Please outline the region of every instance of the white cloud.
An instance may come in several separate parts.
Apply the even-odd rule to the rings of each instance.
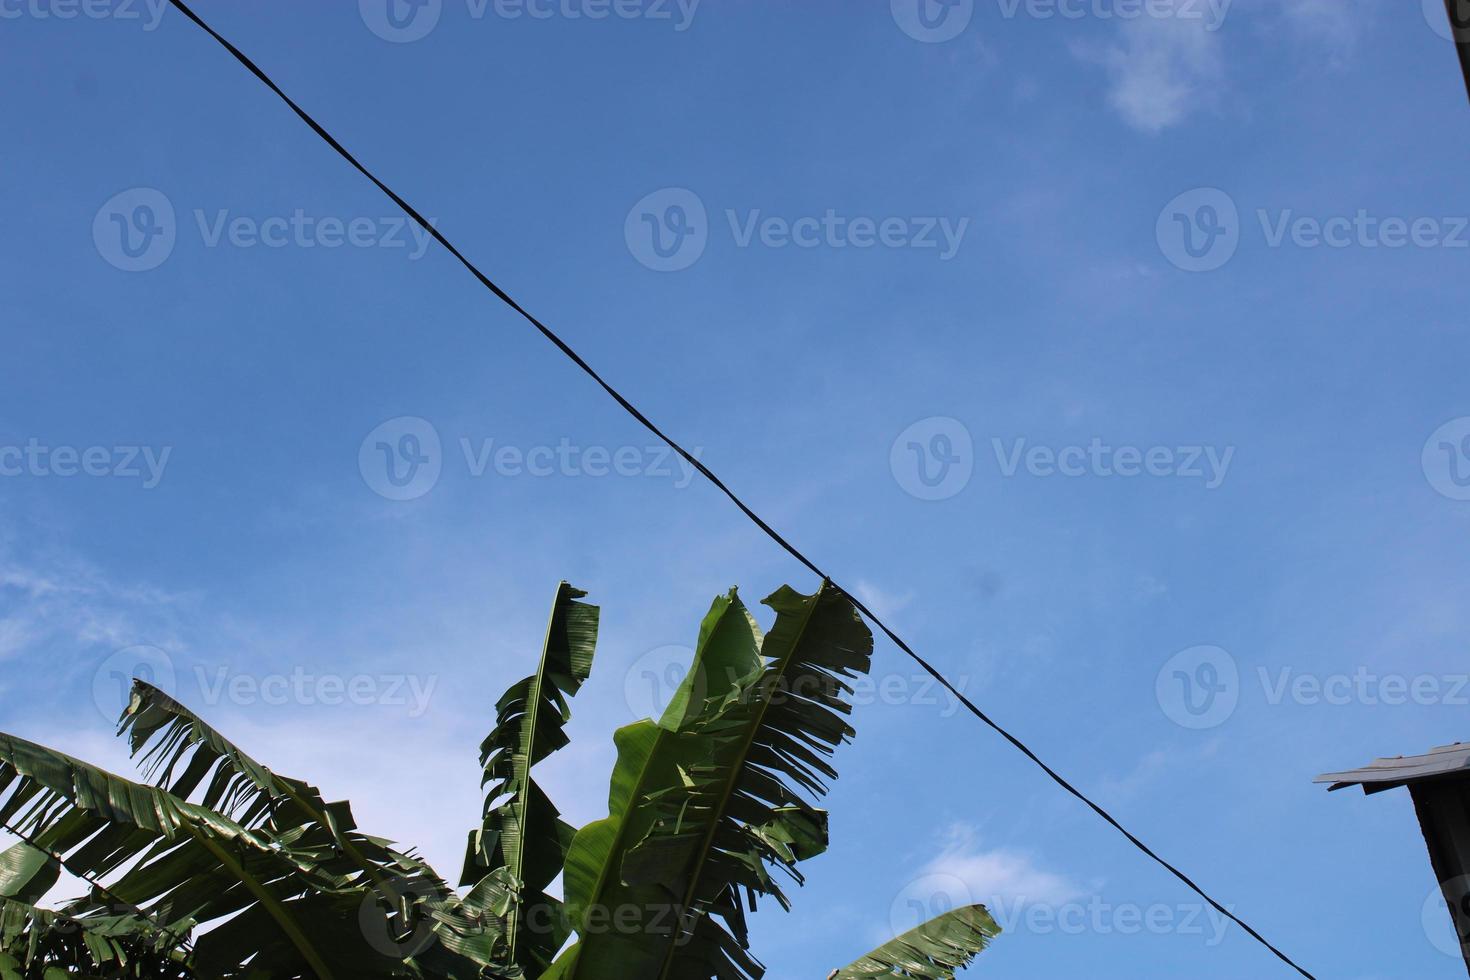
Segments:
[[[1288,32],[1297,39],[1321,47],[1333,65],[1340,65],[1354,54],[1369,22],[1375,11],[1372,5],[1364,0],[1283,0],[1280,7],[1281,14],[1286,23]]]
[[[1113,805],[1129,801],[1151,787],[1162,777],[1176,769],[1189,769],[1217,754],[1222,744],[1220,739],[1214,738],[1205,742],[1194,751],[1187,752],[1176,750],[1154,750],[1145,754],[1130,772],[1120,776],[1106,775],[1101,778],[1098,791],[1099,797]]]
[[[40,632],[37,624],[26,615],[15,614],[0,619],[0,659],[14,655],[26,649],[39,638]]]
[[[1340,67],[1356,55],[1380,8],[1370,0],[1227,0],[1214,16],[1198,16],[1197,8],[1179,6],[1174,16],[1150,16],[1118,21],[1116,41],[1109,44],[1074,44],[1072,51],[1077,58],[1101,66],[1109,76],[1108,103],[1130,127],[1151,134],[1181,124],[1198,111],[1216,106],[1225,87],[1224,20],[1232,12],[1237,25],[1250,17],[1256,49],[1283,42],[1289,48],[1272,52],[1271,57],[1288,64],[1302,64],[1319,71],[1323,60],[1332,68]]]
[[[887,591],[865,579],[859,579],[854,588],[859,599],[882,619],[887,619],[909,605],[915,596],[911,590],[900,594]]]
[[[1108,102],[1129,126],[1144,132],[1156,133],[1182,122],[1192,113],[1215,102],[1225,77],[1220,33],[1209,29],[1204,21],[1179,17],[1147,17],[1120,22],[1118,43],[1102,47],[1077,45],[1072,49],[1075,56],[1101,65],[1109,74]]]
[[[175,641],[179,629],[178,608],[185,596],[151,588],[115,582],[92,564],[73,558],[21,558],[0,547],[0,598],[10,610],[0,621],[0,659],[38,651],[51,641],[63,640],[73,649],[94,647],[119,648],[139,642],[137,637],[146,632],[153,643]]]
[[[980,847],[978,833],[971,825],[956,823],[948,829],[945,849],[923,867],[922,874],[952,877],[962,882],[976,901],[997,907],[1007,902],[1023,901],[1038,904],[1062,904],[1084,893],[1083,889],[1064,877],[1039,867],[1029,855],[1019,851],[1001,848],[988,850]]]
[[[515,613],[488,648],[479,625],[443,638],[444,648],[435,649],[412,628],[407,647],[390,640],[369,643],[380,622],[372,617],[314,625],[243,614],[198,594],[173,592],[129,579],[67,552],[23,553],[7,545],[0,528],[0,653],[27,663],[65,662],[83,683],[69,688],[38,680],[39,672],[16,678],[12,715],[0,728],[133,779],[141,779],[124,742],[111,734],[111,714],[93,710],[90,672],[106,654],[139,644],[156,645],[175,660],[176,677],[160,683],[268,768],[315,783],[329,800],[349,799],[361,829],[418,849],[442,875],[457,881],[467,831],[479,823],[482,805],[477,748],[495,720],[495,703],[504,685],[530,671],[543,622],[540,603]],[[537,768],[537,779],[570,818],[582,823],[605,815],[612,752],[608,711],[589,719],[578,704],[577,721],[597,731]],[[309,677],[409,677],[409,686],[385,688],[381,701],[299,700],[292,693],[280,704],[252,686],[240,697],[225,692],[217,677],[250,680],[294,676],[298,667]],[[63,880],[52,896],[77,895],[76,881]],[[619,698],[619,688],[604,683],[604,700]],[[435,619],[433,613],[420,612],[410,620]],[[345,651],[337,656],[321,655],[320,648]]]

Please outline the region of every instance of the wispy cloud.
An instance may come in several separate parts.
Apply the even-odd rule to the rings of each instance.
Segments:
[[[1020,851],[1002,848],[988,849],[981,847],[978,831],[970,824],[956,823],[947,830],[945,846],[941,853],[924,866],[923,873],[949,876],[962,881],[977,901],[997,905],[1005,901],[1022,900],[1033,903],[1060,904],[1083,894],[1083,889],[1063,876],[1042,868],[1028,855]]]
[[[1381,6],[1368,0],[1224,0],[1214,16],[1199,16],[1197,7],[1175,4],[1173,15],[1142,17],[1118,21],[1116,38],[1110,43],[1075,43],[1071,51],[1077,59],[1100,66],[1108,75],[1107,102],[1130,127],[1152,135],[1181,124],[1197,112],[1217,106],[1226,87],[1225,31],[1221,29],[1228,13],[1238,25],[1249,16],[1257,48],[1282,43],[1297,50],[1272,55],[1289,62],[1308,64],[1315,70],[1341,67],[1356,55]]]
[[[886,590],[865,579],[859,579],[854,588],[860,600],[880,617],[886,619],[899,612],[909,605],[915,596],[913,591],[897,593]]]
[[[1225,77],[1221,36],[1201,20],[1171,16],[1141,18],[1120,22],[1118,42],[1102,46],[1078,44],[1071,49],[1077,58],[1103,66],[1109,77],[1108,102],[1130,127],[1153,134],[1184,122],[1191,114],[1216,102]]]
[[[0,599],[7,611],[0,619],[0,658],[12,658],[41,650],[51,643],[65,643],[72,651],[98,647],[119,647],[139,642],[138,637],[146,633],[154,643],[177,639],[179,607],[188,597],[142,585],[118,582],[92,564],[74,557],[20,557],[13,552],[0,547]]]
[[[1289,34],[1298,40],[1321,48],[1333,66],[1340,66],[1355,54],[1359,43],[1376,11],[1375,5],[1364,0],[1287,0],[1278,7]]]
[[[1099,782],[1098,796],[1114,805],[1129,802],[1169,775],[1171,771],[1187,769],[1202,763],[1216,755],[1222,744],[1219,738],[1207,740],[1195,750],[1187,751],[1157,749],[1146,753],[1131,770],[1121,775],[1104,775]]]
[[[133,579],[64,549],[24,550],[0,532],[0,655],[28,665],[65,665],[83,683],[62,689],[40,670],[8,672],[15,711],[3,726],[10,732],[87,760],[127,778],[139,778],[123,741],[113,738],[108,724],[115,714],[92,712],[92,670],[118,649],[144,643],[173,659],[172,678],[150,678],[197,710],[245,751],[276,771],[313,781],[332,799],[349,799],[363,828],[419,849],[443,875],[456,874],[466,831],[478,822],[482,803],[476,748],[494,722],[496,697],[505,684],[529,670],[519,651],[535,648],[540,603],[510,616],[494,643],[487,644],[483,627],[438,637],[445,648],[432,650],[411,631],[406,646],[381,638],[375,647],[362,637],[376,635],[377,620],[346,617],[346,622],[301,623],[240,610],[201,594],[177,592]],[[606,774],[612,766],[611,711],[591,712],[590,694],[578,706],[577,720],[600,737],[583,738],[538,769],[538,779],[569,817],[585,823],[606,813]],[[323,699],[309,686],[303,699],[291,685],[268,697],[263,685],[273,678],[294,679],[299,668],[307,678],[336,678],[339,684],[379,676],[425,683],[425,702],[410,708],[412,684],[377,688],[381,700]],[[505,660],[471,677],[464,668],[473,653],[479,662]],[[603,684],[603,700],[621,702],[621,686]],[[439,613],[419,612],[412,621],[454,616],[422,601]],[[217,678],[250,681],[239,695]],[[67,879],[53,893],[62,896],[77,893],[76,883]],[[346,652],[336,657],[319,652],[323,648]],[[448,684],[451,669],[461,684]]]

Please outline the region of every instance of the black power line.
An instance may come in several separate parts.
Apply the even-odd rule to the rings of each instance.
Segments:
[[[754,511],[709,468],[669,436],[597,372],[574,349],[488,277],[414,207],[381,180],[289,96],[258,65],[193,12],[183,0],[170,0],[183,14],[215,40],[284,103],[351,166],[368,179],[463,265],[481,284],[533,326],[647,430],[660,439],[716,487],[774,542],[818,577],[830,582],[831,578]],[[1315,978],[1255,930],[1125,828],[1116,819],[1049,766],[1021,740],[994,721],[859,600],[848,594],[853,603],[872,623],[971,712],[1045,772],[1060,788],[1077,798],[1136,847],[1297,972],[1311,980]]]
[[[1470,0],[1445,0],[1449,17],[1453,39],[1456,44],[1468,91],[1470,91]]]

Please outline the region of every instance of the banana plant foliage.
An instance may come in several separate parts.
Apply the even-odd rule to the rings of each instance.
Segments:
[[[569,825],[532,775],[535,767],[568,744],[569,702],[591,677],[600,614],[582,592],[563,582],[557,588],[535,673],[516,683],[496,702],[494,724],[479,748],[484,802],[478,826],[471,830],[456,888],[411,850],[360,831],[347,802],[328,802],[313,784],[274,773],[165,691],[136,680],[118,729],[140,764],[143,782],[126,779],[41,745],[0,732],[0,831],[20,841],[0,854],[0,980],[59,980],[63,977],[269,980],[404,977],[432,980],[759,980],[766,971],[752,950],[746,916],[763,897],[790,909],[786,887],[804,881],[799,864],[827,850],[830,819],[817,805],[836,776],[833,753],[851,738],[851,682],[869,669],[874,641],[850,599],[828,582],[810,596],[784,587],[765,600],[775,619],[765,635],[735,590],[716,598],[700,625],[692,664],[659,720],[645,719],[617,730],[608,816],[579,829]],[[999,931],[982,906],[950,912],[882,946],[831,977],[953,978]],[[41,905],[66,873],[90,884],[88,893],[51,908]]]
[[[960,969],[970,964],[1001,930],[984,906],[972,905],[952,910],[901,935],[849,965],[830,974],[828,980],[872,980],[876,978],[904,977],[919,980],[949,980]]]
[[[531,777],[531,768],[570,742],[563,728],[570,719],[569,701],[591,674],[599,620],[599,608],[577,600],[587,594],[563,582],[557,592],[537,672],[511,687],[497,704],[497,725],[481,746],[482,786],[487,786],[482,827],[471,832],[460,885],[469,887],[500,867],[515,884],[518,900],[509,907],[504,920],[508,959],[523,969],[538,974],[544,971],[566,940],[568,931],[561,903],[544,892],[561,872],[575,829],[561,819],[558,810]]]

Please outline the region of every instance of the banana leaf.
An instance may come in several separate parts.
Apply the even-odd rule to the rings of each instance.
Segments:
[[[830,974],[827,980],[871,980],[900,977],[916,980],[953,980],[957,971],[969,965],[1001,931],[984,906],[973,905],[952,910],[901,935],[849,965]]]
[[[614,735],[618,756],[611,782],[608,817],[578,831],[566,857],[564,883],[567,909],[580,937],[545,974],[542,980],[612,980],[653,976],[664,944],[683,931],[677,896],[660,886],[627,883],[623,863],[633,847],[649,833],[660,816],[650,798],[681,784],[691,769],[706,759],[713,747],[713,736],[694,733],[732,706],[761,673],[760,630],[734,590],[716,599],[702,623],[691,666],[658,724],[646,719],[621,729]]]
[[[482,787],[487,787],[482,825],[470,833],[460,885],[474,886],[498,869],[506,869],[515,899],[506,910],[504,928],[509,960],[534,975],[545,971],[568,936],[569,928],[561,903],[544,891],[561,872],[574,832],[532,777],[531,768],[569,743],[564,729],[571,716],[568,702],[590,676],[598,631],[599,607],[576,601],[587,594],[562,581],[555,597],[537,672],[512,686],[497,704],[497,725],[481,745]]]
[[[873,639],[849,598],[828,582],[815,594],[807,597],[785,587],[765,600],[778,616],[761,649],[765,669],[726,709],[697,723],[691,734],[708,742],[709,754],[684,772],[682,781],[649,794],[649,803],[660,816],[624,862],[623,875],[627,882],[664,889],[685,912],[679,933],[663,942],[655,968],[645,975],[658,980],[702,980],[709,977],[759,977],[763,971],[751,964],[745,913],[764,894],[789,909],[789,901],[769,868],[779,868],[799,884],[802,879],[796,864],[826,850],[827,816],[809,801],[822,796],[836,773],[829,760],[837,747],[852,738],[848,681],[869,670]]]

